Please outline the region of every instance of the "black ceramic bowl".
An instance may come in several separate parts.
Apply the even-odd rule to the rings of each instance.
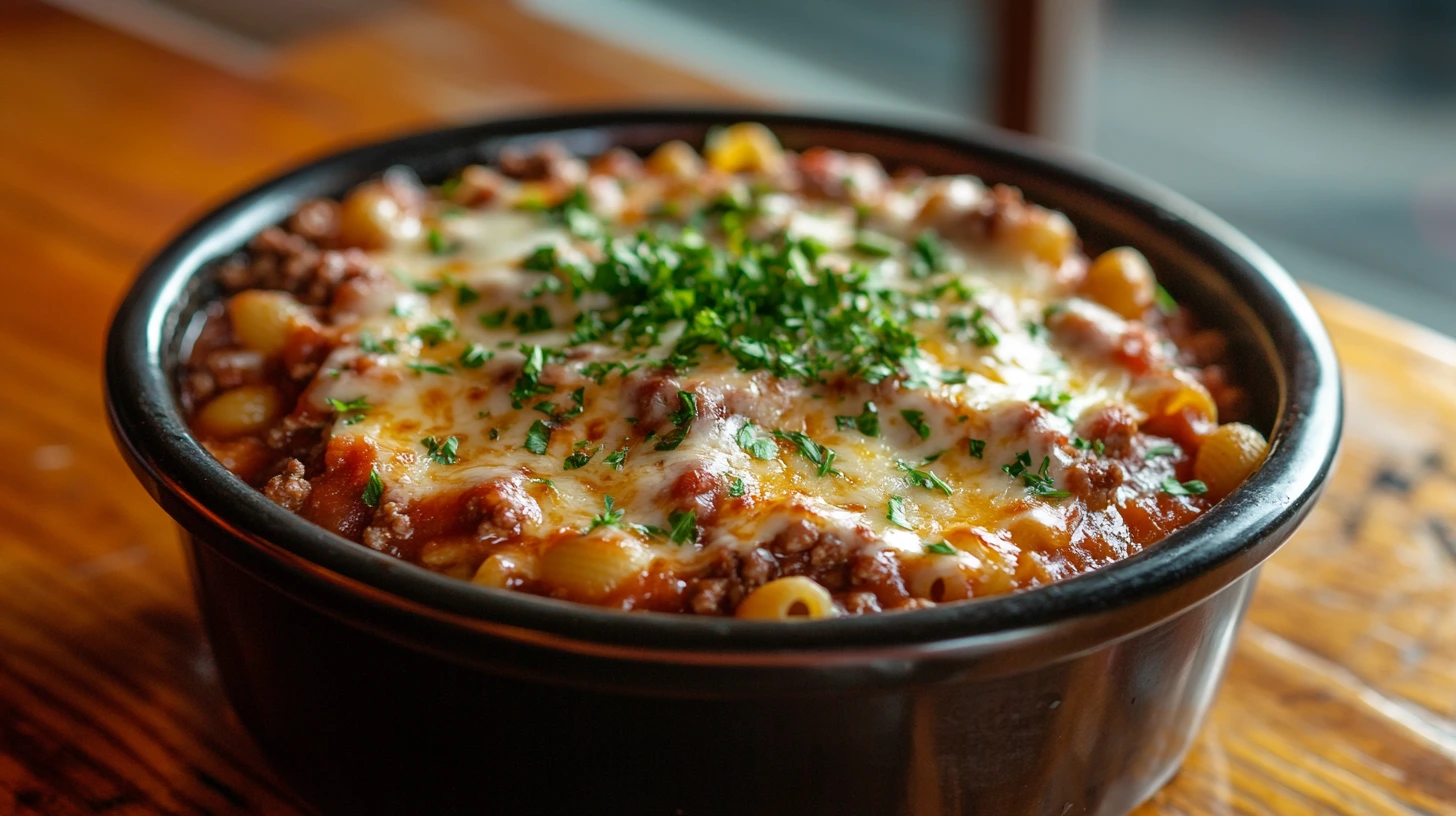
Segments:
[[[1335,358],[1311,306],[1277,263],[1229,226],[1180,198],[1138,181],[1048,156],[1007,136],[938,134],[862,122],[746,111],[638,111],[576,114],[486,123],[410,136],[323,158],[244,193],[198,221],[148,264],[114,319],[105,361],[110,420],[137,475],[185,531],[199,602],[227,694],[242,721],[283,776],[326,813],[623,814],[631,816],[821,814],[1122,814],[1153,793],[1175,771],[1216,691],[1260,564],[1292,533],[1319,493],[1336,450],[1342,412]],[[709,127],[744,120],[764,121],[791,149],[822,145],[874,154],[891,167],[913,163],[932,173],[968,173],[1021,187],[1031,200],[1066,212],[1091,251],[1125,243],[1142,249],[1177,298],[1233,337],[1237,375],[1253,392],[1254,422],[1273,435],[1269,461],[1242,488],[1190,525],[1138,556],[1050,587],[920,611],[792,624],[616,612],[482,588],[423,570],[340,538],[288,514],[226,471],[192,439],[179,411],[175,375],[200,308],[216,294],[210,265],[310,197],[335,195],[397,163],[432,181],[471,161],[491,161],[503,144],[550,135],[587,154],[619,144],[642,152],[675,137],[699,144]]]

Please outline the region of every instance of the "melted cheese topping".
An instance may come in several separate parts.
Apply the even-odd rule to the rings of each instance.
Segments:
[[[1172,460],[1148,462],[1148,473],[1122,482],[1112,505],[1094,509],[1062,498],[1068,467],[1091,454],[1076,437],[1074,419],[1108,404],[1135,407],[1138,379],[1112,355],[1068,355],[1055,344],[1043,321],[1050,306],[1070,310],[1107,338],[1127,329],[1122,317],[1073,295],[1061,272],[1030,255],[1014,258],[947,241],[945,279],[960,281],[959,293],[924,304],[913,327],[921,339],[921,371],[871,384],[841,377],[819,385],[742,369],[727,355],[710,351],[684,372],[658,366],[683,326],[669,325],[654,348],[625,350],[605,342],[567,346],[571,318],[581,309],[600,308],[603,295],[542,291],[551,273],[523,270],[523,260],[545,245],[567,258],[590,258],[594,248],[546,214],[498,206],[456,211],[435,220],[435,236],[373,253],[397,280],[361,303],[304,399],[320,413],[333,411],[332,437],[354,437],[375,447],[383,502],[406,507],[485,484],[514,483],[540,507],[539,518],[527,516],[519,538],[541,544],[585,536],[635,539],[661,571],[689,574],[726,552],[746,553],[805,524],[870,551],[894,550],[905,559],[927,559],[927,549],[970,570],[1016,572],[1020,551],[1039,551],[1038,562],[1050,579],[1074,570],[1057,566],[1056,547],[1074,538],[1073,528],[1095,530],[1103,544],[1098,561],[1126,554],[1130,538],[1115,507],[1173,474]],[[916,290],[909,243],[920,228],[887,205],[876,226],[904,240],[885,258],[856,250],[855,211],[848,205],[769,195],[760,203],[761,219],[796,236],[811,236],[827,247],[824,265],[868,264],[878,287]],[[534,346],[567,351],[544,365],[541,393],[514,406],[511,392]],[[546,310],[554,327],[523,334],[512,320],[537,306]],[[824,467],[794,441],[798,433],[834,455]],[[873,409],[879,430],[869,435],[853,421]],[[550,431],[544,452],[532,452],[533,429]],[[683,428],[686,434],[675,448],[662,450],[662,439]],[[1045,483],[1041,489],[1015,469],[1018,460]],[[683,420],[688,406],[679,392],[692,395],[697,415]],[[974,342],[977,324],[995,338]],[[622,363],[604,376],[594,376],[604,363]],[[336,410],[363,401],[368,410]]]

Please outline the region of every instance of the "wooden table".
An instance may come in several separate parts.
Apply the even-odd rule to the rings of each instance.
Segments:
[[[302,808],[271,776],[228,715],[196,617],[173,528],[127,472],[104,427],[99,368],[104,327],[135,268],[172,232],[208,202],[284,164],[338,143],[423,123],[531,106],[726,98],[716,86],[531,19],[509,6],[453,0],[299,42],[281,50],[268,77],[236,77],[28,1],[0,3],[0,241],[5,289],[0,301],[0,814],[293,814]],[[1140,814],[1456,814],[1456,342],[1318,291],[1315,295],[1346,365],[1349,416],[1343,459],[1327,495],[1295,540],[1269,562],[1216,708],[1184,770]]]

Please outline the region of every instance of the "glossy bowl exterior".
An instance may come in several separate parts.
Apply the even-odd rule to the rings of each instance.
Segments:
[[[1279,267],[1231,228],[1173,195],[1100,168],[1088,172],[1000,136],[953,136],[861,122],[744,111],[640,111],[577,114],[483,124],[411,136],[322,159],[244,194],[199,221],[149,264],[116,317],[107,350],[108,405],[113,428],[138,476],[187,533],[198,598],[229,700],[280,773],[326,813],[706,814],[1121,814],[1147,797],[1175,771],[1212,699],[1261,563],[1290,535],[1319,493],[1335,453],[1341,419],[1334,354],[1309,304]],[[216,294],[208,265],[310,196],[334,195],[396,163],[414,167],[426,181],[493,155],[506,143],[550,135],[588,154],[618,144],[641,150],[675,137],[700,142],[709,127],[743,120],[764,121],[795,149],[823,143],[940,173],[966,172],[1021,187],[1032,200],[1067,212],[1092,250],[1130,243],[1145,251],[1174,295],[1230,334],[1241,380],[1252,385],[1255,423],[1274,432],[1270,460],[1242,489],[1152,549],[1101,570],[1033,591],[914,612],[791,624],[621,613],[473,587],[344,541],[285,512],[223,470],[187,433],[175,399],[175,370],[199,308]]]

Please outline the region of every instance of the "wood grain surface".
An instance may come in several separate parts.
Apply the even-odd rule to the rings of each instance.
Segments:
[[[0,241],[5,289],[0,301],[0,814],[292,814],[306,811],[271,775],[229,716],[195,614],[175,533],[117,455],[103,422],[99,367],[106,320],[139,263],[202,206],[283,165],[342,143],[429,122],[538,106],[730,98],[717,86],[528,17],[508,4],[445,0],[280,47],[267,76],[238,77],[30,1],[0,2]],[[1456,814],[1456,343],[1330,295],[1314,293],[1346,367],[1349,418],[1344,453],[1329,493],[1296,538],[1267,565],[1224,688],[1187,766],[1138,814]]]

